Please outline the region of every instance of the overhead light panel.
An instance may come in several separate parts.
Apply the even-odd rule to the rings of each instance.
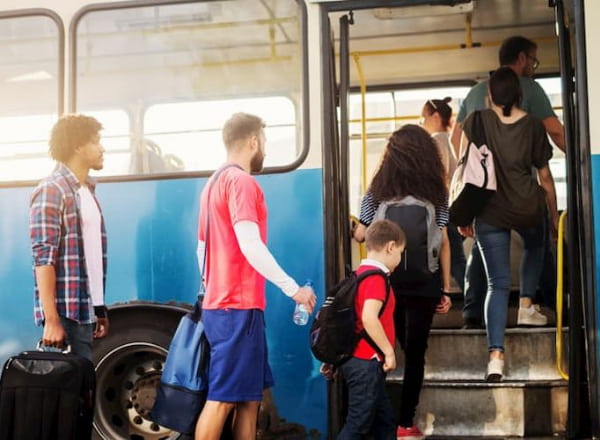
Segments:
[[[7,78],[5,81],[8,82],[19,82],[36,81],[40,81],[52,79],[53,77],[51,74],[43,70],[31,72]]]
[[[444,6],[440,5],[432,6],[426,5],[390,8],[377,8],[372,11],[375,18],[384,20],[423,17],[442,16],[471,13],[474,9],[474,1],[470,1],[465,3],[461,3],[453,6]]]

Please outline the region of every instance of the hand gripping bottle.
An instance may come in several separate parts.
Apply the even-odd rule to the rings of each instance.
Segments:
[[[293,322],[297,325],[303,326],[307,324],[309,317],[309,313],[305,306],[301,304],[296,304],[293,316]],[[313,288],[312,280],[307,280],[307,281],[303,287],[308,287]]]

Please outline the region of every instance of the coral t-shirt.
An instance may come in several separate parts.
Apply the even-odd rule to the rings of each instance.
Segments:
[[[203,303],[203,309],[265,309],[265,279],[250,265],[240,249],[233,226],[240,221],[250,221],[258,225],[261,239],[266,244],[267,211],[263,193],[255,178],[238,167],[232,166],[221,172],[217,179],[211,178],[202,192],[200,203],[199,228],[198,238],[206,243],[207,252],[206,256],[205,273],[206,291]],[[207,210],[210,211],[209,219],[208,240],[206,240]]]
[[[364,304],[367,299],[376,299],[384,302],[386,295],[386,280],[382,277],[378,275],[371,275],[363,280],[359,285],[355,300],[355,308],[357,319],[355,330],[357,333],[362,331],[364,327],[362,321],[362,313]],[[392,346],[395,344],[395,332],[393,314],[394,316],[395,300],[394,295],[390,287],[390,293],[383,312],[379,318],[386,335]],[[368,360],[376,357],[378,360],[383,361],[376,351],[365,339],[361,339],[355,349],[353,356],[357,358]],[[356,271],[358,275],[368,270],[381,269],[378,265],[372,265],[367,261],[363,261]]]

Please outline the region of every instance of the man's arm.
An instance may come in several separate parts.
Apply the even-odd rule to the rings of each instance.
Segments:
[[[42,340],[45,346],[59,346],[63,345],[66,335],[61,323],[56,306],[56,272],[54,266],[49,265],[35,267],[35,274],[44,316],[44,327]]]
[[[546,131],[556,146],[561,150],[566,153],[565,139],[564,134],[564,127],[555,115],[544,119],[542,121]]]
[[[56,273],[55,266],[58,256],[61,226],[61,212],[62,196],[56,187],[46,185],[41,187],[33,197],[30,210],[30,236],[35,269],[35,276],[44,319],[43,343],[48,346],[57,346],[62,344],[66,336],[59,317],[56,302]]]
[[[261,275],[281,289],[285,294],[293,299],[297,303],[302,304],[306,307],[311,314],[317,300],[311,287],[299,287],[297,283],[288,275],[284,272],[261,239],[257,223],[246,220],[235,223],[234,228],[235,234],[242,253],[246,258],[251,266]]]
[[[365,331],[377,346],[383,353],[385,357],[383,369],[387,372],[396,368],[396,361],[394,352],[394,348],[388,339],[379,318],[379,312],[383,304],[382,301],[375,299],[367,299],[364,304],[361,318]]]

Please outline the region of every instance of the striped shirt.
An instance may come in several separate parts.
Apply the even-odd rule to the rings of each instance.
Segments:
[[[41,181],[32,194],[30,208],[30,237],[32,249],[34,273],[35,279],[35,266],[53,265],[56,272],[56,307],[59,315],[83,324],[93,323],[95,319],[93,305],[89,292],[81,222],[81,214],[78,190],[81,186],[75,175],[63,164],[59,164],[51,176]],[[36,279],[34,298],[34,316],[36,325],[42,325],[44,318]],[[106,254],[107,246],[105,226],[103,217],[101,223],[101,232],[103,271],[103,288],[106,280]],[[95,183],[89,178],[87,184],[92,194],[94,194]],[[94,195],[94,200],[98,203]]]
[[[360,223],[368,227],[372,222],[379,204],[375,201],[371,192],[367,191],[361,202],[360,214],[359,219]],[[449,224],[449,214],[448,205],[447,201],[442,205],[435,205],[436,217],[436,223],[441,229]]]

